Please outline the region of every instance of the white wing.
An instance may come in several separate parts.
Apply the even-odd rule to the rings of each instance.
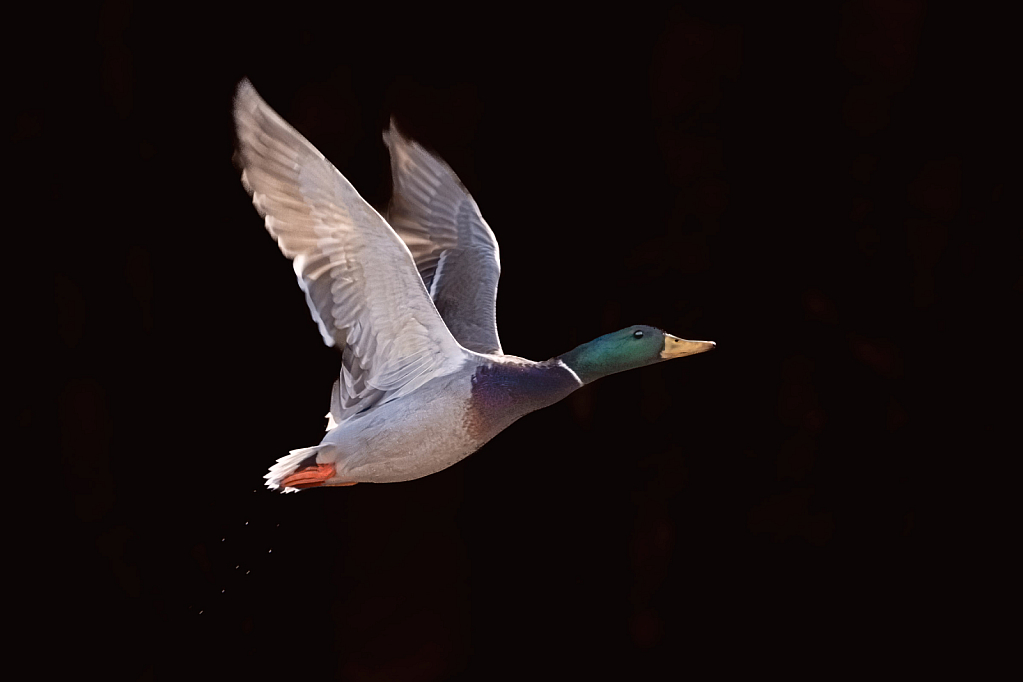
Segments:
[[[409,248],[425,284],[437,308],[454,337],[464,347],[479,353],[502,353],[496,322],[496,299],[500,268],[499,249],[492,231],[483,219],[475,202],[449,166],[414,142],[401,135],[392,119],[390,130],[383,135],[390,152],[393,182],[393,194],[388,213],[390,223]]]
[[[234,110],[243,183],[283,254],[294,260],[294,268],[325,343],[342,348],[342,369],[331,408],[337,423],[382,402],[408,394],[432,378],[456,371],[465,361],[466,353],[452,336],[429,297],[408,248],[384,220],[325,157],[263,101],[247,79],[238,84]]]

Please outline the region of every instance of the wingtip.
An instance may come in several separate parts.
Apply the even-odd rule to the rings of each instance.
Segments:
[[[233,101],[236,112],[241,103],[246,100],[250,99],[252,93],[255,93],[255,89],[248,77],[242,77],[235,86]]]
[[[395,143],[400,141],[404,142],[406,139],[398,127],[396,121],[395,116],[392,114],[389,118],[388,128],[384,130],[382,135],[385,145],[390,147]]]
[[[250,91],[254,91],[255,89],[250,80],[247,76],[243,76],[236,85],[235,90],[236,98],[242,94]]]
[[[251,115],[261,109],[269,109],[265,102],[248,77],[242,77],[238,82],[236,86],[233,100],[235,117],[246,114]]]

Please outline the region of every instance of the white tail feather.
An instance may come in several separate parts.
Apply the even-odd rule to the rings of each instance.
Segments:
[[[276,464],[271,466],[268,473],[264,475],[267,487],[274,489],[278,489],[282,480],[294,473],[300,463],[321,449],[323,445],[293,450],[287,455],[278,459]],[[297,488],[286,487],[283,492],[298,492]]]

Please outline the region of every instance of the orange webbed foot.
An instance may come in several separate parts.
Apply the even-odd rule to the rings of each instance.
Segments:
[[[335,476],[336,470],[334,464],[328,463],[323,463],[306,467],[284,478],[280,483],[281,487],[289,487],[301,489],[324,485],[324,482]],[[343,485],[354,485],[353,484],[340,484]]]

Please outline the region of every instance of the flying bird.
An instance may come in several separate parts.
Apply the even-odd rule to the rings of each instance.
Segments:
[[[496,324],[496,297],[500,268],[498,242],[474,201],[448,164],[399,132],[393,121],[383,137],[390,154],[394,190],[386,219],[358,194],[353,186],[309,141],[272,110],[246,78],[237,85],[234,109],[241,180],[283,254],[293,261],[294,270],[324,342],[341,350],[342,367],[332,390],[326,435],[318,445],[292,451],[277,461],[265,476],[267,487],[292,491],[312,487],[407,481],[438,472],[469,456],[520,417],[561,400],[584,385],[611,374],[709,350],[714,342],[684,340],[647,325],[634,325],[600,337],[550,360],[536,362],[502,352]]]

